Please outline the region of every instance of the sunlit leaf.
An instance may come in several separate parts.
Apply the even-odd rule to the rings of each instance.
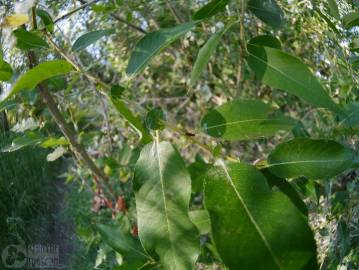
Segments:
[[[66,61],[62,60],[54,60],[52,61],[44,62],[31,69],[21,76],[15,83],[10,91],[3,96],[2,96],[0,100],[0,104],[7,99],[13,95],[21,91],[26,90],[31,90],[35,88],[38,84],[45,80],[55,76],[68,73],[73,70],[72,65]]]
[[[48,154],[46,159],[48,162],[52,162],[60,158],[61,157],[67,152],[65,148],[61,146],[59,147],[58,147],[52,152]]]
[[[134,180],[134,186],[136,201],[139,235],[141,242],[147,251],[155,251],[159,256],[164,269],[193,269],[199,253],[199,244],[198,233],[194,225],[189,218],[188,214],[191,191],[191,179],[186,169],[185,164],[179,154],[169,142],[156,142],[146,145],[141,152],[140,157],[136,164]]]
[[[211,227],[210,222],[210,218],[207,210],[194,210],[189,212],[189,216],[191,220],[195,225],[197,228],[200,234],[206,234],[210,233]]]
[[[26,14],[16,14],[12,15],[5,17],[3,24],[3,26],[8,27],[17,27],[22,25],[28,22],[29,20],[29,16]]]
[[[270,106],[260,101],[254,100],[236,100],[224,104],[212,110],[203,117],[201,124],[205,132],[211,136],[228,140],[244,140],[253,139],[272,136],[281,130],[291,130],[297,122],[290,117],[269,117]]]

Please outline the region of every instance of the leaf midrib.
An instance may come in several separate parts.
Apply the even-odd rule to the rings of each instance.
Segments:
[[[266,168],[283,165],[297,164],[310,163],[328,163],[332,162],[337,163],[341,163],[345,161],[347,161],[350,159],[333,159],[329,160],[307,160],[291,161],[276,163],[269,164]]]
[[[226,126],[234,125],[248,122],[265,121],[280,121],[283,119],[271,119],[265,118],[263,119],[254,119],[242,120],[230,122],[228,122],[224,124],[220,124],[211,126],[206,128],[206,130],[208,130],[219,127]]]
[[[261,229],[254,218],[250,212],[248,207],[241,196],[233,182],[233,181],[223,161],[222,160],[220,164],[223,169],[226,175],[226,177],[234,191],[237,197],[241,203],[243,207],[251,222],[255,228],[260,237],[261,238],[272,257],[274,262],[279,268],[280,269],[284,269],[281,264],[270,245]]]
[[[162,200],[163,198],[165,216],[167,228],[168,235],[172,252],[171,253],[175,265],[175,269],[177,269],[177,263],[176,258],[174,255],[174,251],[173,242],[171,238],[170,225],[170,224],[168,216],[168,212],[166,204],[166,198],[164,190],[164,183],[163,178],[162,169],[159,151],[159,142],[158,137],[155,141],[157,158],[158,167],[161,186]]]

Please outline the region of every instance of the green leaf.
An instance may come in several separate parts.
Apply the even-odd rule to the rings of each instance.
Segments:
[[[32,131],[28,131],[22,136],[17,137],[13,139],[12,144],[4,147],[1,150],[1,152],[13,152],[18,150],[24,147],[31,146],[35,146],[42,142],[44,138],[40,133]]]
[[[150,258],[148,256],[141,245],[140,241],[138,239],[134,238],[130,235],[123,232],[119,226],[114,227],[109,225],[101,224],[97,224],[96,226],[103,240],[116,251],[121,254],[124,258],[126,262],[142,262],[142,264]]]
[[[24,147],[31,146],[39,146],[45,148],[49,148],[59,146],[67,145],[69,144],[67,140],[63,137],[46,137],[42,134],[40,132],[32,131],[26,131],[23,136],[19,136],[14,139],[13,138],[12,144],[1,149],[2,152],[11,152],[16,151]]]
[[[90,45],[94,43],[98,40],[105,36],[111,35],[111,34],[115,33],[115,29],[113,28],[109,29],[99,30],[89,32],[81,36],[76,40],[72,46],[72,51],[77,52],[84,49]]]
[[[62,137],[57,138],[55,137],[50,137],[46,139],[40,144],[41,147],[46,148],[51,148],[59,146],[68,145],[69,143],[66,138]]]
[[[340,18],[339,10],[337,4],[335,0],[328,0],[328,4],[331,15],[335,18],[339,20]]]
[[[0,81],[10,81],[13,75],[13,71],[11,66],[6,61],[2,60],[0,60]]]
[[[313,75],[307,66],[301,62],[298,58],[292,56],[280,50],[273,48],[254,45],[249,42],[247,47],[249,52],[248,63],[251,68],[256,74],[258,78],[268,85],[275,88],[286,91],[297,96],[310,103],[319,107],[323,107],[340,114],[343,113],[339,107],[335,104],[323,87]]]
[[[42,22],[48,31],[51,33],[54,31],[54,23],[51,16],[47,11],[40,9],[36,9],[36,13],[38,17],[39,16]]]
[[[152,137],[148,132],[142,123],[141,119],[134,115],[132,112],[121,98],[119,97],[123,90],[120,91],[118,87],[113,87],[111,90],[111,100],[117,110],[129,123],[138,133],[141,139],[142,143],[146,144],[152,141]]]
[[[350,49],[355,52],[359,52],[359,37],[355,37],[355,39],[354,37],[350,45]]]
[[[288,196],[288,197],[295,206],[306,216],[308,216],[308,210],[306,205],[301,198],[299,194],[293,186],[286,180],[282,178],[280,178],[272,174],[268,169],[269,168],[265,168],[261,170],[261,173],[265,176],[269,186],[272,188],[275,187]]]
[[[138,42],[134,51],[132,54],[127,67],[127,73],[131,75],[136,75],[145,68],[152,59],[155,56],[163,49],[182,36],[191,29],[195,26],[196,22],[188,22],[190,23],[181,24],[171,28],[166,28],[150,33],[146,35]]]
[[[230,270],[245,269],[271,270],[284,269],[304,269],[308,262],[316,258],[316,249],[314,237],[305,217],[291,202],[286,195],[279,192],[273,192],[269,187],[264,176],[252,166],[240,163],[231,163],[227,165],[223,164],[219,167],[215,167],[206,175],[205,194],[205,206],[209,213],[210,217],[213,237],[218,251],[224,263]],[[311,269],[318,269],[316,263]]]
[[[335,24],[325,15],[318,9],[315,9],[315,10],[318,14],[328,25],[336,34],[340,35],[341,33],[337,28]]]
[[[222,12],[224,11],[226,6],[229,2],[229,0],[212,0],[212,1],[205,5],[197,11],[196,11],[192,17],[193,20],[201,20],[206,19],[215,15],[220,12]]]
[[[48,162],[52,162],[58,159],[62,156],[67,152],[66,149],[61,146],[58,147],[52,152],[47,155],[46,159]]]
[[[190,85],[191,86],[193,86],[198,79],[205,68],[221,39],[223,35],[232,25],[236,23],[237,22],[231,22],[222,30],[213,34],[199,51],[191,74]]]
[[[343,23],[345,28],[348,29],[353,28],[351,27],[359,26],[359,11],[358,11],[347,14],[343,18]]]
[[[290,117],[268,117],[270,110],[270,106],[260,101],[254,100],[234,100],[236,101],[229,102],[214,109],[205,115],[201,122],[202,127],[207,134],[213,137],[221,138],[227,140],[245,140],[272,136],[281,130],[291,130],[297,122]]]
[[[355,153],[350,149],[335,141],[329,140],[302,138],[297,138],[279,145],[270,153],[268,160],[268,167],[271,173],[283,178],[291,178],[301,176],[313,179],[322,179],[332,177],[354,166]]]
[[[145,146],[141,152],[140,156],[135,168],[134,185],[138,220],[139,236],[143,245],[147,251],[155,251],[159,256],[164,269],[171,269],[182,270],[193,269],[199,253],[199,244],[198,233],[195,227],[189,219],[188,211],[191,192],[191,180],[184,163],[179,154],[169,142],[155,142]]]
[[[21,76],[15,83],[12,89],[7,93],[0,100],[0,105],[4,101],[9,98],[13,95],[21,91],[26,90],[30,90],[34,89],[37,85],[43,81],[52,77],[68,73],[73,70],[72,65],[66,61],[62,60],[54,60],[42,63],[31,69]]]
[[[269,35],[260,35],[253,38],[249,41],[249,44],[253,45],[269,47],[277,49],[281,49],[281,43],[276,37]]]
[[[211,36],[201,49],[200,49],[198,54],[191,74],[190,85],[192,87],[201,75],[206,66],[220,41],[221,38],[223,34],[223,31],[219,31]]]
[[[274,28],[278,28],[282,26],[285,22],[284,16],[283,12],[276,2],[275,0],[250,0],[248,3],[248,7],[251,11],[257,17],[265,23]]]
[[[15,36],[16,40],[16,47],[17,47],[22,50],[40,49],[49,48],[49,45],[40,37],[36,34],[35,33],[26,31],[25,29],[20,28],[13,31],[13,35]]]
[[[165,115],[164,111],[160,108],[155,108],[148,112],[148,113],[145,120],[146,126],[149,130],[161,130],[163,129],[165,125],[164,125],[163,121],[165,121]]]
[[[202,234],[202,235],[210,233],[211,228],[210,219],[209,215],[207,210],[194,210],[189,212],[189,217],[193,223],[197,228],[200,234]]]
[[[196,158],[196,161],[190,165],[187,168],[190,174],[192,182],[192,192],[203,192],[204,184],[204,177],[203,177],[206,173],[212,166],[211,165],[204,162],[203,160]]]

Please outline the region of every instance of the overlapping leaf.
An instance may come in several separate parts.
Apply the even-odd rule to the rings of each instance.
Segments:
[[[123,88],[119,86],[114,86],[111,90],[111,100],[113,104],[117,110],[129,123],[138,133],[140,137],[142,142],[145,144],[153,140],[152,139],[152,138],[142,123],[141,119],[139,117],[135,116],[121,97],[121,94],[123,90]]]
[[[270,154],[268,158],[268,167],[271,173],[284,178],[291,178],[301,176],[313,179],[322,179],[332,177],[356,165],[356,155],[353,150],[342,145],[336,141],[304,138],[297,138],[279,145]]]
[[[230,270],[247,269],[269,270],[274,269],[317,269],[315,240],[305,217],[291,202],[285,194],[271,191],[263,175],[252,166],[240,163],[232,163],[227,165],[223,164],[219,167],[215,167],[207,174],[205,188],[205,206],[210,215],[213,238],[219,253],[223,261]]]
[[[280,50],[273,48],[255,45],[249,42],[248,47],[249,56],[248,59],[249,66],[264,83],[272,87],[284,90],[299,97],[308,102],[319,107],[323,107],[339,114],[343,113],[338,106],[333,101],[320,83],[313,75],[307,66],[298,59]]]
[[[27,31],[24,29],[20,28],[18,29],[13,31],[13,35],[15,36],[16,40],[16,46],[20,49],[24,50],[39,49],[44,49],[49,48],[49,46],[46,41],[36,34],[37,33]]]
[[[188,211],[191,192],[191,180],[184,163],[180,156],[170,143],[166,142],[156,142],[145,146],[141,153],[135,169],[134,184],[138,220],[139,236],[144,247],[148,251],[155,251],[160,257],[164,269],[184,270],[193,269],[199,253],[199,244],[198,233],[195,227],[189,218]]]
[[[205,5],[197,11],[195,13],[192,18],[194,19],[192,20],[202,20],[211,17],[220,12],[224,11],[226,6],[229,2],[229,0],[212,0],[212,1]]]
[[[275,28],[278,28],[283,25],[285,21],[283,12],[276,2],[275,0],[250,0],[248,3],[248,8],[261,20],[267,24]]]
[[[345,28],[349,29],[351,28],[359,25],[359,11],[358,11],[347,14],[343,18],[343,23]]]
[[[271,136],[282,130],[289,130],[293,128],[296,123],[296,121],[288,117],[269,117],[268,115],[270,111],[270,106],[260,101],[254,100],[234,100],[236,101],[229,102],[216,108],[205,115],[201,122],[201,124],[206,133],[213,137],[222,138],[226,140],[245,140]]]

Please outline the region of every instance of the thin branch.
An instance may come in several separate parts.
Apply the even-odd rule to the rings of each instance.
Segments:
[[[184,21],[172,5],[170,1],[171,0],[166,0],[166,4],[171,13],[174,17],[177,23],[180,24],[184,22]]]
[[[112,17],[120,22],[125,24],[129,27],[133,29],[142,33],[143,34],[147,34],[147,31],[140,27],[135,25],[130,22],[129,22],[125,19],[116,14],[111,14]]]
[[[58,127],[59,127],[63,134],[69,142],[72,150],[76,156],[79,163],[83,162],[87,167],[93,174],[94,179],[97,184],[104,190],[115,200],[116,200],[115,194],[110,186],[107,182],[107,178],[103,172],[98,168],[87,152],[84,146],[78,142],[78,137],[76,133],[70,125],[68,124],[58,108],[58,105],[52,96],[50,92],[47,87],[46,83],[43,82],[38,85],[40,95],[43,102],[48,108]],[[33,68],[38,65],[38,62],[35,55],[34,51],[29,51],[27,55],[29,62],[29,67]],[[33,25],[33,29],[37,29],[36,16],[36,9],[34,8],[32,9]],[[99,179],[100,181],[96,181]]]
[[[147,32],[147,31],[140,27],[127,21],[126,19],[114,13],[112,13],[111,16],[115,19],[122,23],[126,24],[129,27],[133,29],[142,33],[142,34],[146,34]],[[82,0],[78,0],[83,4],[87,4],[86,1]]]
[[[95,3],[100,0],[94,0],[90,1],[74,9],[73,9],[67,13],[64,14],[58,17],[54,20],[54,23],[56,23],[64,19],[81,10]]]

